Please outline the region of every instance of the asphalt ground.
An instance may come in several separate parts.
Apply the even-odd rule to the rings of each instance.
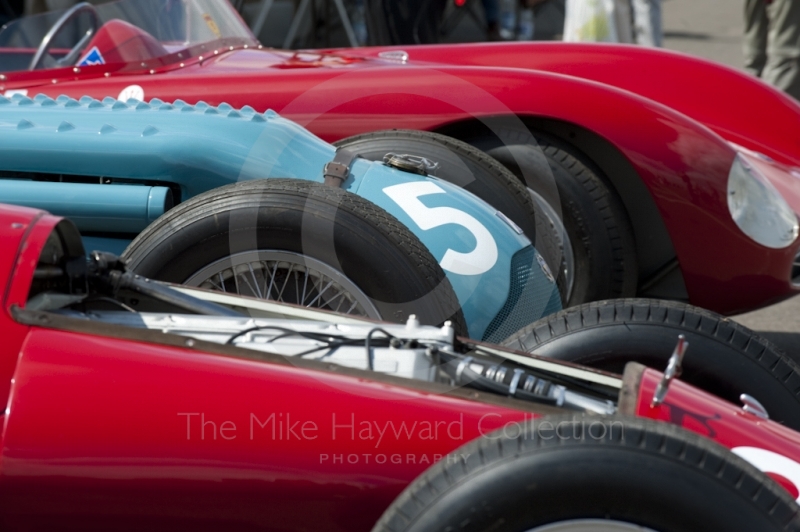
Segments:
[[[743,0],[662,0],[665,47],[720,62],[736,68],[742,68]],[[733,317],[734,320],[752,329],[777,344],[796,360],[800,362],[800,295],[781,303],[753,312]]]
[[[742,44],[743,22],[743,8],[744,0],[662,0],[662,12],[664,28],[664,44],[667,48],[710,59],[737,68],[742,68],[743,63]]]

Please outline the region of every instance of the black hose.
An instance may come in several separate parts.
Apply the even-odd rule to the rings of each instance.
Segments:
[[[376,327],[369,331],[366,337],[365,343],[368,366],[368,370],[374,371],[374,356],[372,352],[372,348],[371,344],[372,340],[372,336],[376,333],[381,333],[385,335],[387,339],[391,340],[395,338],[395,337],[380,327]]]

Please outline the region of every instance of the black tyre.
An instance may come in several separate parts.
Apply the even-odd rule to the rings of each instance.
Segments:
[[[531,324],[504,341],[504,346],[621,374],[627,362],[637,362],[663,371],[681,333],[690,343],[684,361],[681,379],[738,405],[740,394],[747,393],[759,400],[766,408],[771,418],[800,431],[800,368],[774,345],[748,329],[717,314],[681,303],[641,299],[624,299],[613,301],[596,302],[564,310]]]
[[[554,272],[560,271],[561,252],[547,218],[537,211],[526,187],[508,170],[489,155],[468,144],[444,135],[428,132],[408,130],[387,130],[360,135],[339,141],[335,145],[349,150],[368,160],[381,161],[387,153],[406,154],[424,157],[440,165],[431,175],[460,186],[503,213],[522,229]],[[564,296],[564,275],[558,280]]]
[[[557,232],[563,233],[564,256],[568,273],[567,278],[568,306],[604,299],[635,296],[637,287],[638,271],[633,233],[628,217],[621,200],[598,168],[579,152],[567,144],[544,135],[500,128],[496,136],[473,139],[469,143],[491,155],[510,170],[535,193],[540,209],[550,216]]]
[[[641,419],[579,417],[543,418],[521,430],[498,431],[458,449],[417,478],[384,513],[372,532],[438,532],[443,530],[509,532],[763,532],[800,530],[797,505],[786,491],[742,459],[713,442],[671,425]]]
[[[134,271],[151,278],[391,321],[402,322],[415,313],[422,323],[437,325],[451,319],[458,334],[466,334],[466,325],[453,289],[439,265],[424,245],[394,217],[370,202],[345,191],[315,183],[292,179],[270,179],[238,183],[210,191],[185,202],[158,219],[134,240],[123,255]]]

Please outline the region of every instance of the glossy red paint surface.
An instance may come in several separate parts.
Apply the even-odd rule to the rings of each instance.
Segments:
[[[783,250],[768,250],[749,239],[731,221],[726,202],[727,178],[735,153],[728,141],[763,152],[784,164],[800,165],[800,146],[795,133],[800,125],[800,106],[776,91],[731,69],[672,53],[625,46],[576,45],[560,43],[519,43],[413,47],[408,65],[379,59],[380,48],[298,53],[254,49],[237,42],[233,49],[212,43],[202,51],[198,46],[180,60],[177,56],[153,62],[86,67],[77,73],[70,69],[8,74],[0,90],[27,88],[30,94],[114,97],[131,84],[143,87],[146,98],[251,106],[262,112],[270,107],[331,142],[355,134],[389,128],[436,130],[496,117],[518,117],[525,120],[549,119],[594,132],[612,145],[629,162],[650,193],[671,237],[691,303],[726,314],[760,307],[800,291],[790,281],[792,262],[800,247],[800,241]],[[782,180],[797,188],[786,168],[775,168]],[[800,202],[795,193],[788,198],[795,211],[800,213]]]
[[[416,48],[413,56],[425,61],[543,70],[594,81],[622,89],[660,103],[705,125],[727,140],[771,156],[785,164],[800,166],[800,109],[797,102],[786,94],[735,69],[685,54],[636,46],[569,43],[537,43],[533,46],[523,42],[505,45],[461,45],[457,54],[432,46]]]
[[[29,328],[15,322],[9,314],[10,305],[24,303],[43,246],[48,236],[60,219],[41,211],[19,207],[2,206],[0,214],[0,279],[6,279],[1,284],[4,304],[0,312],[0,405],[8,399],[11,379],[15,369],[22,344]]]
[[[177,523],[196,523],[200,529],[245,529],[269,523],[269,529],[369,530],[381,513],[412,479],[438,459],[459,459],[447,453],[523,413],[352,378],[282,366],[224,358],[191,351],[34,328],[28,337],[16,373],[4,436],[0,502],[7,526],[43,530],[68,518],[79,529],[101,529],[111,523],[125,523],[129,528],[169,529]]]
[[[121,20],[112,20],[102,26],[87,45],[85,50],[90,51],[96,48],[101,51],[103,59],[108,63],[128,63],[152,60],[168,55],[167,50],[152,36],[139,28]]]
[[[648,368],[644,374],[641,382],[637,415],[674,424],[713,440],[726,447],[735,450],[744,448],[764,450],[768,454],[775,453],[786,460],[772,460],[775,467],[759,467],[766,472],[780,475],[790,492],[797,493],[800,488],[800,435],[778,423],[760,418],[744,411],[741,407],[729,403],[680,381],[672,382],[664,403],[655,407],[651,406],[652,397],[663,376],[660,372]]]

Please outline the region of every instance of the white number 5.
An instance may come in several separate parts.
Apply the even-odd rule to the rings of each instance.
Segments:
[[[467,254],[448,249],[440,262],[441,267],[445,270],[460,275],[479,275],[488,271],[496,264],[498,256],[497,244],[489,231],[476,219],[463,211],[450,207],[439,207],[429,208],[420,201],[418,197],[434,194],[443,194],[447,192],[433,182],[420,181],[391,186],[382,190],[423,230],[428,230],[448,224],[457,224],[468,230],[476,238],[476,248]]]

